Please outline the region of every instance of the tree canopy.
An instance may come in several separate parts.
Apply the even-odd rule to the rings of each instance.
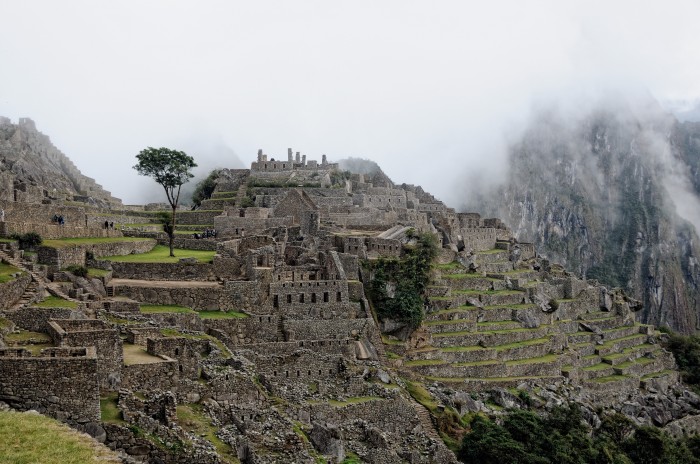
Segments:
[[[159,148],[148,147],[140,152],[136,157],[138,162],[133,168],[141,175],[151,177],[165,189],[167,199],[172,209],[171,227],[166,230],[169,237],[170,255],[174,257],[173,247],[175,228],[175,217],[180,195],[181,186],[195,176],[190,171],[197,166],[192,157],[183,152],[163,147]]]

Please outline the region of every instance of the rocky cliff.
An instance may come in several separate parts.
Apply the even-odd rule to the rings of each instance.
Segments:
[[[620,103],[605,105],[575,116],[554,110],[540,112],[517,142],[510,147],[508,181],[492,191],[472,196],[466,208],[479,210],[502,218],[520,239],[535,242],[539,253],[562,263],[575,272],[608,285],[622,287],[644,303],[642,321],[659,325],[667,325],[680,332],[690,333],[699,328],[700,296],[698,289],[700,274],[697,230],[700,183],[700,125],[696,123],[681,123],[661,110],[653,101],[640,104]]]
[[[20,118],[18,124],[12,124],[8,118],[0,117],[0,199],[12,201],[39,202],[64,201],[75,201],[87,203],[96,206],[121,206],[121,200],[115,198],[92,179],[83,175],[68,157],[57,149],[51,142],[49,137],[37,131],[34,122],[27,118]]]

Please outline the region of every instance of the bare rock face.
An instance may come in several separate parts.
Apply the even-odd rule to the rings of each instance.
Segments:
[[[114,197],[92,179],[81,174],[71,160],[54,146],[48,137],[37,130],[33,121],[28,118],[20,118],[18,124],[13,124],[8,118],[0,117],[0,200],[35,202],[49,202],[55,200],[78,201],[97,206],[120,206],[122,201]]]
[[[669,326],[678,332],[691,333],[700,326],[700,277],[698,232],[690,221],[694,218],[678,215],[677,205],[700,200],[700,123],[680,123],[651,101],[631,104],[627,102],[608,103],[578,118],[544,111],[534,119],[520,140],[511,147],[508,179],[498,191],[469,196],[467,208],[502,218],[519,240],[534,242],[540,255],[564,264],[569,270],[610,287],[621,287],[633,298],[644,303],[641,318],[644,322]],[[604,294],[601,299],[601,308],[609,311],[612,302]],[[683,197],[674,196],[674,188],[682,190]]]

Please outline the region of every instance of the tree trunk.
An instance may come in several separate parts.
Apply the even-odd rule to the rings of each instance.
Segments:
[[[169,236],[169,243],[170,257],[174,257],[174,248],[175,226],[176,204],[175,206],[173,206],[171,222],[171,226]]]

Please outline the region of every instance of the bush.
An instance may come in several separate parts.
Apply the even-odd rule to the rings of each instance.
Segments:
[[[671,350],[682,373],[683,380],[697,391],[700,390],[700,336],[695,335],[687,336],[671,333],[669,339],[668,348]]]
[[[25,250],[31,250],[42,244],[42,240],[41,236],[37,233],[33,232],[29,232],[24,234],[15,234],[11,236],[11,238],[18,241],[20,249]]]
[[[75,265],[71,265],[67,267],[66,266],[65,270],[78,277],[81,277],[86,278],[88,275],[88,270],[85,266]]]
[[[204,179],[197,184],[194,191],[192,195],[192,201],[197,207],[200,206],[202,201],[206,199],[210,199],[217,185],[217,181],[220,171],[221,170],[214,170],[210,172],[207,178]]]

